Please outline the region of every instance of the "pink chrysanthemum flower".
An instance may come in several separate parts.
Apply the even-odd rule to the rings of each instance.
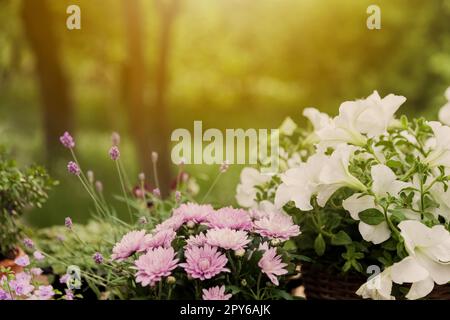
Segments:
[[[277,239],[285,241],[292,237],[299,235],[300,231],[299,226],[294,224],[291,216],[283,213],[275,213],[267,217],[263,218],[254,222],[255,232],[259,234],[264,237],[272,239]]]
[[[213,228],[228,228],[238,230],[250,230],[252,227],[252,222],[248,212],[242,209],[235,209],[231,207],[226,207],[218,210],[214,212],[209,215],[207,225]]]
[[[176,237],[176,233],[171,229],[166,229],[168,230],[162,230],[150,236],[150,235],[146,236],[145,242],[145,246],[147,249],[151,249],[159,247],[163,247],[166,248],[170,247],[172,242],[175,238]]]
[[[207,239],[204,233],[201,233],[195,236],[193,235],[189,237],[186,241],[186,248],[189,248],[194,246],[196,247],[200,247],[206,244],[207,243]]]
[[[184,223],[183,218],[182,216],[178,215],[176,216],[172,216],[161,223],[155,227],[155,232],[159,232],[163,230],[172,230],[176,232],[183,224]]]
[[[203,246],[205,247],[191,247],[185,250],[186,263],[183,263],[179,265],[184,268],[187,274],[193,278],[196,278],[202,280],[209,279],[222,272],[230,272],[230,270],[224,267],[228,261],[224,254],[220,253],[216,247],[212,247],[208,245]]]
[[[225,287],[223,284],[222,286],[218,286],[207,289],[203,289],[202,292],[203,292],[202,299],[205,300],[229,300],[232,296],[232,294],[225,294]]]
[[[227,250],[239,250],[244,248],[250,241],[247,236],[247,232],[240,230],[234,230],[227,228],[222,229],[212,229],[208,230],[206,234],[207,241],[208,245],[220,247]]]
[[[189,203],[185,204],[182,204],[174,210],[173,215],[175,216],[182,215],[184,223],[192,222],[197,223],[201,223],[207,221],[208,217],[214,210],[211,205],[201,205],[193,203]]]
[[[282,262],[281,257],[276,252],[276,248],[268,248],[264,253],[262,257],[258,263],[258,265],[261,269],[261,271],[267,275],[273,284],[277,286],[279,285],[278,276],[288,273],[288,271],[283,268],[287,266],[287,264]]]
[[[158,247],[160,248],[151,249],[145,254],[139,257],[139,259],[134,263],[138,271],[136,275],[136,282],[141,283],[142,286],[146,286],[148,285],[153,286],[163,278],[169,276],[172,270],[176,268],[179,260],[175,258],[176,254],[173,248],[166,248]]]
[[[116,243],[113,249],[113,253],[111,257],[114,260],[121,261],[127,258],[136,252],[141,252],[146,249],[145,244],[146,237],[145,230],[139,231],[131,231],[124,235],[120,242]]]

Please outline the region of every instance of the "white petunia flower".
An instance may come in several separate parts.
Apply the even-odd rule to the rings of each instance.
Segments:
[[[392,266],[391,276],[393,281],[399,284],[406,283],[412,283],[411,289],[406,296],[409,299],[418,299],[423,297],[430,293],[434,287],[434,283],[441,285],[450,282],[450,234],[441,224],[430,228],[418,221],[407,220],[402,222],[398,225],[405,243],[405,248],[409,255],[401,261]]]
[[[440,110],[438,115],[439,121],[446,125],[450,125],[450,87],[446,89],[445,96],[446,97],[448,101],[447,102]]]
[[[390,168],[384,165],[376,165],[371,168],[371,174],[373,182],[371,189],[377,199],[381,199],[387,197],[388,195],[397,196],[401,190],[410,186],[409,183],[398,181],[396,176]],[[382,212],[384,211],[381,207],[375,204],[375,198],[370,195],[362,195],[361,193],[357,193],[343,201],[343,208],[348,211],[353,219],[359,220],[359,213],[365,210],[375,208]],[[382,221],[379,225],[370,225],[360,221],[359,224],[359,231],[364,240],[378,244],[383,242],[390,238],[391,234],[391,231],[386,221]]]
[[[316,192],[319,181],[320,172],[325,164],[328,160],[328,156],[321,154],[315,154],[309,158],[306,163],[301,163],[298,167],[287,170],[281,177],[283,183],[277,188],[275,199],[275,207],[280,208],[289,201],[294,201],[296,207],[304,211],[312,210],[311,198]]]
[[[242,170],[240,178],[241,180],[239,185],[237,186],[236,199],[239,205],[246,208],[253,208],[257,206],[256,199],[257,190],[255,187],[263,184],[271,180],[271,176],[262,174],[256,168],[247,167]]]
[[[363,184],[349,172],[349,166],[350,158],[356,149],[355,147],[347,145],[339,145],[336,149],[324,164],[319,177],[320,183],[317,188],[317,201],[320,206],[324,206],[330,197],[339,189],[343,187],[348,187],[356,191],[362,191],[366,190],[366,186]]]
[[[450,167],[450,127],[442,124],[436,121],[431,121],[427,124],[432,128],[435,138],[434,145],[430,152],[424,161],[426,163],[431,167],[436,167],[442,165],[446,167]]]
[[[361,146],[365,144],[367,140],[366,136],[373,137],[385,133],[388,127],[393,120],[394,114],[401,105],[406,101],[405,97],[391,94],[383,98],[381,98],[376,90],[372,95],[363,100],[349,101],[342,103],[339,109],[339,115],[333,119],[332,124],[325,127],[318,131],[317,134],[321,140],[320,144],[322,148],[333,147],[340,144],[345,143]]]
[[[356,294],[360,296],[365,299],[382,300],[395,300],[395,297],[391,295],[392,287],[391,271],[390,268],[386,268],[385,270],[372,278],[365,283],[357,290]]]

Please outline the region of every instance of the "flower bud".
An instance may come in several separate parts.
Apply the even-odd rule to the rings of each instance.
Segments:
[[[112,145],[114,146],[118,146],[120,143],[120,136],[117,132],[113,132],[111,136]]]
[[[151,158],[153,163],[156,163],[158,160],[158,153],[154,151],[151,153]]]
[[[90,171],[87,171],[87,176],[89,183],[93,184],[94,182],[94,172],[92,170],[88,170]]]
[[[103,185],[101,181],[96,181],[95,184],[96,189],[98,193],[102,193],[103,191]]]
[[[166,280],[168,284],[175,284],[176,282],[176,278],[173,276],[168,276]]]
[[[195,227],[195,223],[192,221],[188,221],[186,225],[189,229],[193,229]]]
[[[247,286],[247,282],[246,279],[242,279],[241,284],[243,287]]]
[[[234,253],[236,257],[243,257],[245,254],[245,249],[241,248],[242,249],[235,250]]]
[[[279,245],[281,242],[281,240],[279,239],[272,239],[271,242],[272,245],[275,246]]]
[[[138,177],[139,181],[143,182],[145,179],[145,173],[141,172],[143,173],[139,173]]]

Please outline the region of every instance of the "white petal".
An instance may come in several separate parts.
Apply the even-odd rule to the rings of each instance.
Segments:
[[[359,222],[359,231],[364,240],[371,242],[375,244],[379,244],[389,239],[391,235],[391,231],[385,221],[384,221],[377,225],[370,225],[363,222]]]
[[[405,283],[412,283],[424,280],[429,277],[429,272],[423,267],[421,265],[414,257],[409,256],[391,266],[391,277],[394,282],[400,284]]]
[[[356,220],[360,220],[358,214],[366,209],[375,208],[375,204],[374,200],[372,196],[366,195],[361,196],[361,194],[357,193],[344,200],[342,204],[344,209],[348,211],[353,219]]]
[[[412,300],[419,299],[426,296],[427,295],[433,290],[434,286],[434,282],[432,278],[429,277],[421,281],[415,282],[412,285],[407,295],[406,294],[406,298]]]
[[[417,256],[418,260],[421,264],[428,272],[430,276],[438,285],[442,285],[450,282],[450,264],[444,264],[434,261],[420,252]]]

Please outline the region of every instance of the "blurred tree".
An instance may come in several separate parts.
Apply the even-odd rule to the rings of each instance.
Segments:
[[[175,19],[179,11],[180,0],[155,0],[157,10],[160,20],[158,45],[157,50],[157,58],[155,72],[155,88],[156,92],[155,99],[155,103],[152,114],[153,123],[152,146],[159,155],[159,169],[161,173],[161,177],[160,181],[161,187],[163,193],[167,192],[170,181],[170,164],[171,162],[169,152],[170,135],[168,123],[167,106],[167,100],[166,102],[168,83],[168,67],[171,49],[172,31]]]
[[[69,84],[63,69],[60,57],[60,42],[55,32],[52,12],[50,10],[47,0],[38,1],[32,0],[24,0],[22,8],[22,18],[24,30],[35,59],[35,65],[39,82],[42,103],[45,137],[47,162],[51,165],[52,160],[57,158],[57,154],[63,150],[59,146],[58,137],[66,130],[72,130],[72,103],[69,91]]]

